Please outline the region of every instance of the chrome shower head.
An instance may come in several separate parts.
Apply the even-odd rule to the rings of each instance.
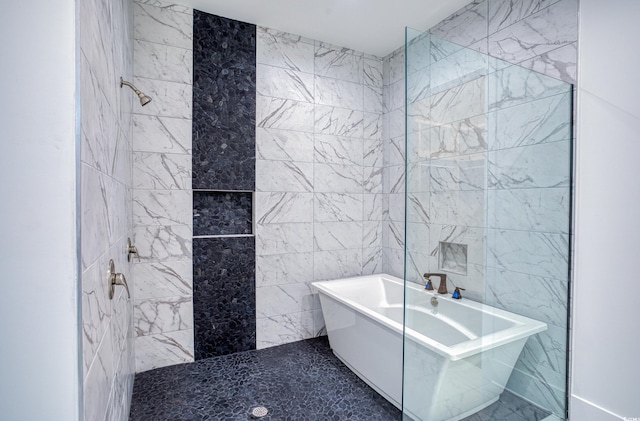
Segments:
[[[152,99],[152,98],[146,95],[139,90],[132,84],[126,81],[125,82],[121,76],[120,81],[120,87],[121,87],[125,85],[129,87],[138,95],[141,105],[142,106],[144,106],[149,103]]]

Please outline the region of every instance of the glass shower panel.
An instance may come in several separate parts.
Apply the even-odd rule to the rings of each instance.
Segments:
[[[405,312],[403,400],[403,415],[408,419],[429,421],[466,419],[479,411],[490,418],[495,412],[516,414],[513,419],[542,419],[552,414],[564,419],[566,406],[566,348],[568,305],[571,183],[572,85],[505,62],[480,52],[407,28],[405,51],[406,102],[405,187]],[[444,282],[449,293],[438,295],[438,287]],[[463,299],[451,298],[457,286]],[[435,290],[424,290],[428,280]]]

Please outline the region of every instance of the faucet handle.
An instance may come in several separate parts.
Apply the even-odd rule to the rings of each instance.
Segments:
[[[455,287],[455,289],[452,295],[452,298],[457,299],[461,299],[462,297],[461,292],[459,291],[463,290],[464,292],[465,288],[459,287]]]
[[[447,275],[443,273],[426,273],[422,276],[427,279],[428,279],[432,276],[439,276],[440,278],[440,283],[437,292],[439,294],[447,294],[448,292],[446,285],[446,281]]]

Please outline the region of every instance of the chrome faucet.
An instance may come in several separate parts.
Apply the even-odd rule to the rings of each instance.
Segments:
[[[430,279],[431,276],[439,276],[440,278],[440,283],[437,292],[439,294],[447,294],[448,292],[446,285],[446,279],[447,275],[442,273],[425,273],[423,276],[428,282],[426,289],[429,290],[433,290]]]

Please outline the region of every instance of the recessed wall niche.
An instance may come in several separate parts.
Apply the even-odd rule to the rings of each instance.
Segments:
[[[455,273],[463,275],[467,274],[467,244],[460,244],[444,242],[440,242],[440,268],[441,270]]]
[[[193,191],[193,230],[194,236],[246,235],[253,234],[252,223],[253,203],[252,192],[232,192],[210,191]]]

